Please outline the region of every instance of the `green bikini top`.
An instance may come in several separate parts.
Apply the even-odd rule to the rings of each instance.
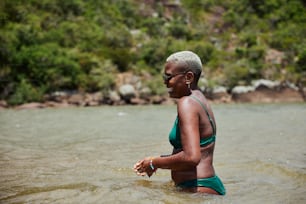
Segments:
[[[169,136],[169,141],[175,149],[181,149],[182,147],[181,140],[180,136],[179,121],[178,117],[177,117],[171,130]],[[216,128],[214,123],[205,105],[197,98],[193,96],[190,97],[194,99],[202,106],[202,107],[205,111],[207,115],[211,125],[213,129],[213,133],[210,137],[206,138],[200,138],[200,146],[202,147],[212,143],[215,142],[216,134]]]

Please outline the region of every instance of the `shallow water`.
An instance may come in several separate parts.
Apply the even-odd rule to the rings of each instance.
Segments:
[[[266,105],[232,104],[230,105],[213,105],[217,124],[217,140],[214,164],[217,173],[224,183],[227,190],[227,196],[211,196],[179,192],[173,185],[170,179],[170,172],[166,170],[159,170],[150,178],[136,176],[132,169],[134,163],[145,156],[151,156],[170,153],[171,149],[167,136],[176,115],[176,106],[134,106],[83,108],[22,110],[0,110],[0,203],[159,203],[172,204],[185,203],[306,203],[306,122],[306,104],[272,104]]]

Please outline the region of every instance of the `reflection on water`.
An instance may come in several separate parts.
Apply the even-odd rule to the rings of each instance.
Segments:
[[[170,153],[171,149],[167,136],[175,118],[176,110],[175,106],[136,106],[53,109],[29,110],[5,110],[0,112],[0,203],[168,203],[306,203],[306,143],[305,136],[306,128],[305,124],[306,106],[302,104],[281,104],[259,105],[213,105],[218,127],[217,142],[215,150],[215,168],[227,188],[227,196],[218,196],[184,193],[175,188],[170,178],[170,172],[166,170],[159,170],[150,178],[136,176],[132,169],[134,163],[145,156],[151,156]]]

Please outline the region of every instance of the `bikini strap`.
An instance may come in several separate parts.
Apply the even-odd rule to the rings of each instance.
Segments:
[[[191,98],[192,98],[198,102],[202,107],[205,111],[207,115],[211,125],[213,129],[213,135],[216,135],[216,128],[214,122],[211,117],[206,106],[196,97],[192,95],[191,94]]]

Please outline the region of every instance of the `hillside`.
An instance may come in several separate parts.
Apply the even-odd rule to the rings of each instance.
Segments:
[[[188,49],[198,53],[203,62],[204,74],[209,87],[220,85],[231,88],[237,85],[249,85],[253,79],[265,79],[291,82],[300,86],[306,86],[306,6],[303,0],[180,0],[167,1],[163,0],[105,0],[101,1],[87,0],[1,0],[0,5],[0,100],[5,100],[10,104],[15,105],[33,101],[43,101],[45,94],[66,90],[84,92],[101,92],[105,94],[116,88],[116,76],[121,73],[130,72],[140,77],[150,76],[150,80],[143,80],[143,84],[151,89],[153,95],[163,94],[162,81],[160,76],[165,58],[172,52]]]

